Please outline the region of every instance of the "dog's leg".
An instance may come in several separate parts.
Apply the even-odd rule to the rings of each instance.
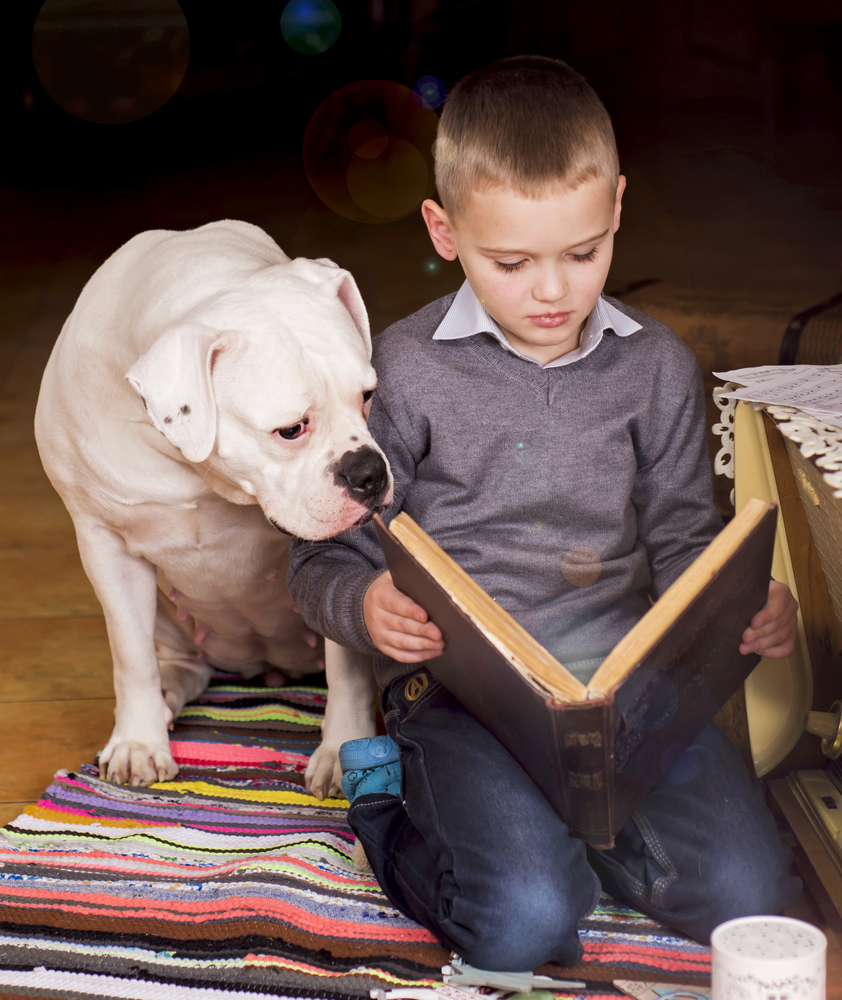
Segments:
[[[116,702],[114,731],[100,758],[100,776],[114,782],[147,785],[157,780],[169,780],[178,773],[170,751],[167,727],[172,717],[162,695],[159,666],[154,644],[156,604],[156,569],[144,559],[131,556],[126,550],[124,540],[104,525],[87,517],[75,519],[80,554],[85,570],[103,607],[113,659]]]
[[[312,756],[305,773],[306,789],[320,799],[341,794],[341,771],[338,759],[339,746],[348,740],[376,736],[375,711],[377,692],[370,656],[345,648],[326,638],[325,643],[325,662],[328,687],[328,698],[322,729],[322,743]]]
[[[158,608],[156,620],[155,642],[160,670],[162,692],[174,722],[178,717],[184,706],[198,697],[205,691],[213,674],[213,667],[197,654],[196,648],[189,645],[183,633],[167,612],[170,602],[158,589]]]

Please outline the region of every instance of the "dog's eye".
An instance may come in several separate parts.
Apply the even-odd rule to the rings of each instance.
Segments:
[[[304,432],[306,427],[309,422],[309,417],[295,424],[288,427],[276,429],[276,433],[282,438],[286,440],[293,440],[301,436]]]
[[[367,390],[362,393],[363,402],[368,402],[372,397],[374,393],[374,389],[370,390]]]

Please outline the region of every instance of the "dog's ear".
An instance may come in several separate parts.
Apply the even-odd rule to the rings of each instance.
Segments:
[[[141,397],[153,424],[191,463],[203,462],[212,450],[216,436],[216,407],[211,384],[211,373],[214,353],[225,345],[219,331],[196,323],[182,323],[167,329],[146,353],[135,362],[125,376]]]
[[[324,282],[327,286],[327,293],[336,295],[348,310],[365,344],[370,358],[372,349],[369,319],[361,294],[352,275],[328,258],[309,259],[305,258],[296,258],[291,263],[295,270],[309,278]],[[335,273],[326,275],[320,268],[314,268],[313,265],[321,265],[335,269]]]
[[[343,276],[336,289],[336,293],[341,302],[346,306],[365,343],[369,358],[371,354],[372,346],[369,321],[367,311],[355,281],[348,271],[339,271]]]

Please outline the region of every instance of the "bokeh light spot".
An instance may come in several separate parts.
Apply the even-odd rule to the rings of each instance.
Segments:
[[[308,180],[319,198],[339,215],[354,221],[373,223],[395,221],[412,213],[434,190],[431,149],[438,121],[435,113],[418,105],[410,88],[390,81],[369,80],[347,85],[330,95],[314,112],[305,132],[302,153]]]
[[[282,35],[287,43],[294,50],[307,55],[323,53],[338,40],[341,30],[341,15],[335,4],[328,0],[290,0],[283,9],[280,21]]]
[[[455,141],[446,136],[442,136],[434,141],[431,152],[436,162],[443,163],[448,163],[455,159],[458,152],[458,147]]]
[[[562,559],[561,566],[562,573],[567,582],[576,587],[584,587],[596,582],[601,573],[601,561],[599,555],[592,549],[585,547],[576,547],[567,551]]]
[[[424,196],[429,178],[427,166],[422,155],[416,147],[404,139],[396,137],[388,137],[386,148],[382,155],[369,155],[373,148],[378,148],[383,139],[371,139],[352,158],[348,166],[347,179],[348,190],[357,205],[371,215],[388,219],[400,218],[411,213]]]
[[[628,678],[616,695],[617,707],[625,722],[630,728],[642,731],[657,731],[672,721],[678,708],[679,697],[677,687],[667,675],[659,671],[644,668],[637,671]]]
[[[416,101],[420,106],[431,110],[440,107],[444,102],[446,94],[446,88],[442,80],[434,76],[422,76],[415,84],[413,90]]]
[[[441,273],[442,269],[441,257],[431,255],[424,259],[421,266],[423,274],[428,277],[434,277]]]
[[[384,125],[380,122],[373,119],[361,119],[349,131],[348,139],[351,150],[358,156],[369,159],[375,158],[383,154],[388,146],[388,134]]]
[[[50,97],[71,114],[88,121],[103,124],[121,124],[141,119],[156,111],[173,96],[184,78],[189,59],[189,30],[184,14],[176,0],[121,0],[118,4],[100,0],[47,0],[41,8],[34,26],[32,48],[34,65],[40,80]]]

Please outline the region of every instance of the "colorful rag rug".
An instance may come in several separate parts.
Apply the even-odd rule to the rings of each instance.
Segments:
[[[390,906],[373,877],[356,872],[351,861],[353,842],[344,799],[317,800],[303,791],[303,772],[317,741],[326,692],[314,687],[263,688],[219,677],[200,701],[186,707],[174,728],[171,745],[181,771],[176,780],[140,789],[101,782],[95,765],[83,765],[77,772],[59,771],[40,801],[0,831],[0,996],[220,998],[271,996],[355,1000],[373,989],[435,985],[449,954],[428,931]],[[621,995],[608,983],[618,977],[701,985],[710,982],[710,950],[605,897],[581,926],[586,958],[574,969],[545,966],[541,973],[587,981],[588,988],[557,995],[595,998]]]

